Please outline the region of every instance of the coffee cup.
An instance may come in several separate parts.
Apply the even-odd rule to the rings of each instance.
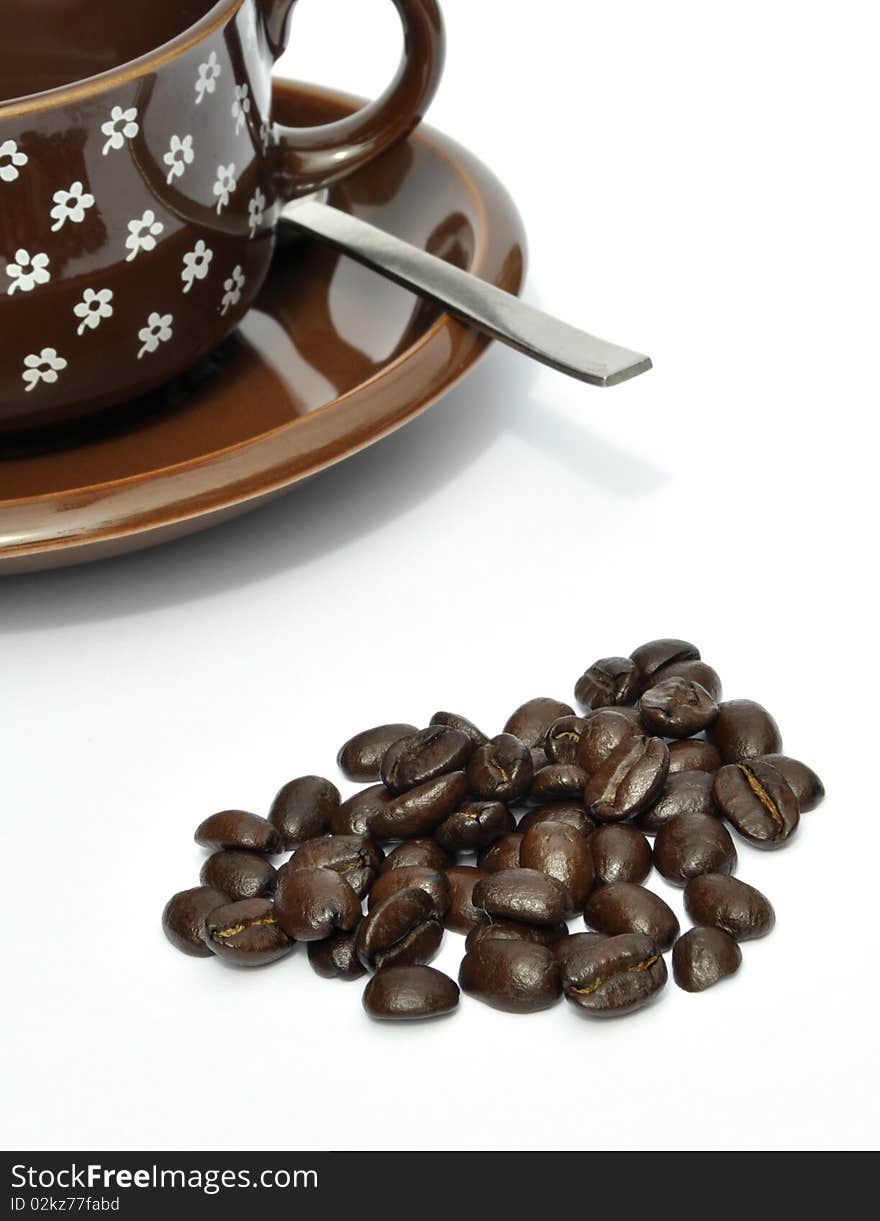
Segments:
[[[84,416],[136,398],[181,374],[222,341],[250,308],[270,269],[280,205],[342,179],[408,135],[434,95],[443,61],[443,28],[436,0],[394,0],[405,31],[405,50],[396,78],[382,97],[351,116],[321,127],[283,128],[271,121],[272,65],[288,43],[295,0],[4,0],[0,0],[0,412],[0,432],[28,429]]]

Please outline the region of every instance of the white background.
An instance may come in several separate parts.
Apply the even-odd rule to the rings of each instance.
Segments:
[[[430,120],[481,154],[514,192],[531,236],[530,300],[654,358],[654,372],[614,391],[585,388],[496,348],[472,378],[413,425],[270,507],[188,541],[137,557],[0,584],[4,848],[4,1147],[48,1149],[316,1149],[865,1148],[877,1146],[876,781],[876,452],[878,282],[876,25],[870,4],[756,3],[447,0],[448,70]],[[196,883],[201,857],[191,830],[213,809],[238,805],[264,812],[280,783],[305,771],[334,772],[337,743],[359,727],[397,718],[424,723],[438,707],[458,709],[495,733],[520,700],[543,693],[564,698],[590,661],[666,633],[694,639],[723,676],[727,695],[761,699],[782,724],[787,749],[821,771],[830,794],[786,851],[764,855],[741,845],[739,874],[772,897],[779,921],[772,937],[746,945],[740,975],[700,997],[670,987],[656,1006],[628,1020],[591,1024],[564,1004],[531,1018],[504,1015],[465,998],[454,1018],[413,1028],[371,1024],[360,1008],[361,985],[319,980],[303,953],[251,974],[176,954],[162,938],[158,916],[170,892]],[[393,71],[398,33],[388,0],[302,0],[286,71],[374,94]],[[455,974],[463,939],[449,933],[436,965]],[[681,914],[680,895],[655,878],[657,887]]]

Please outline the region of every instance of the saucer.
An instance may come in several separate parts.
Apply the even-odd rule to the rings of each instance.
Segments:
[[[394,431],[435,402],[473,367],[491,342],[424,301],[326,247],[281,232],[272,271],[257,302],[235,334],[208,359],[162,393],[111,411],[71,430],[0,440],[0,573],[31,571],[100,559],[151,546],[203,529],[249,510]],[[449,138],[423,125],[410,139],[330,191],[330,202],[513,293],[520,291],[526,265],[523,223],[509,195],[484,165]],[[276,81],[275,104],[279,121],[310,126],[356,110],[359,100],[311,86]]]

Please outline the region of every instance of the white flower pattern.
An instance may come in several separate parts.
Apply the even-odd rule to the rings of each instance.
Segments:
[[[67,367],[67,360],[59,355],[56,349],[51,347],[42,348],[41,353],[28,355],[24,360],[24,370],[21,376],[26,384],[26,392],[30,392],[41,382],[52,384],[58,381],[58,374]]]
[[[38,285],[49,283],[51,276],[47,269],[50,262],[49,256],[45,253],[39,253],[32,256],[24,249],[19,249],[15,256],[15,262],[7,265],[6,273],[12,281],[8,289],[8,295],[12,295],[18,290],[25,292],[30,292]]]
[[[197,106],[203,101],[205,94],[214,94],[216,87],[216,83],[222,72],[222,68],[218,61],[216,52],[212,51],[207,61],[199,65],[197,78],[195,86]]]
[[[241,265],[236,265],[230,277],[224,281],[224,292],[220,313],[224,316],[232,308],[239,304],[245,283],[245,278]]]
[[[240,131],[246,124],[248,115],[251,109],[251,103],[249,87],[247,84],[240,84],[235,86],[235,97],[230,111],[235,121],[235,134],[238,135]]]
[[[231,196],[237,188],[236,170],[235,163],[226,166],[222,165],[218,166],[216,180],[213,187],[213,194],[218,197],[217,210],[218,216],[228,204]]]
[[[184,255],[181,277],[184,282],[184,293],[188,293],[192,288],[195,280],[205,280],[213,257],[213,251],[207,247],[203,240],[199,240],[193,250]]]
[[[124,110],[120,105],[112,107],[110,119],[103,124],[101,130],[104,135],[108,137],[102,151],[104,156],[108,155],[110,151],[122,149],[126,140],[131,140],[137,135],[140,129],[137,120],[137,110],[134,106]]]
[[[143,251],[152,251],[156,246],[156,239],[164,230],[164,224],[156,219],[155,214],[152,210],[148,208],[140,219],[134,219],[128,223],[129,235],[126,239],[125,245],[129,252],[126,258],[126,262],[131,262]]]
[[[82,336],[86,329],[96,330],[102,320],[111,317],[114,312],[112,304],[114,293],[108,289],[96,290],[89,288],[86,289],[81,302],[74,307],[74,315],[82,320],[77,329],[77,335]]]
[[[258,229],[262,226],[264,219],[267,200],[261,189],[257,187],[248,205],[250,236],[253,239]]]
[[[29,159],[27,155],[19,150],[17,143],[13,139],[8,139],[0,145],[0,182],[12,182],[18,179],[20,169],[26,165]]]
[[[187,166],[191,165],[195,158],[192,135],[187,135],[182,138],[176,134],[171,137],[170,149],[164,156],[163,160],[169,167],[166,183],[171,184],[174,179],[183,175]]]
[[[138,360],[142,359],[145,354],[151,354],[155,352],[161,343],[167,342],[172,338],[173,332],[172,328],[173,318],[171,314],[160,315],[156,311],[149,315],[146,326],[139,331],[138,338],[142,345],[138,354]]]
[[[272,126],[267,120],[261,123],[259,131],[259,137],[262,150],[266,154],[272,142],[272,138],[273,130]]]
[[[52,227],[52,232],[57,232],[69,221],[76,224],[84,222],[86,211],[95,204],[95,197],[86,191],[81,181],[77,180],[71,184],[68,190],[59,190],[54,193],[53,200],[55,206],[51,209],[50,216],[55,222]]]

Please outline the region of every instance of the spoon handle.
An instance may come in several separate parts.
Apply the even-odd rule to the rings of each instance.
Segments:
[[[549,366],[578,379],[599,386],[612,386],[651,369],[651,358],[600,339],[531,306],[516,297],[341,210],[309,199],[286,204],[281,216],[298,230],[339,250],[395,282],[438,303],[464,322]]]

